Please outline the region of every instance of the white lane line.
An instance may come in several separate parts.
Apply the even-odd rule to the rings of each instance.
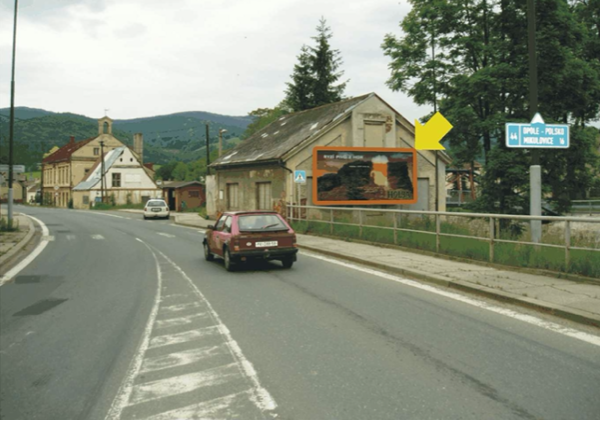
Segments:
[[[127,403],[132,392],[134,381],[142,365],[143,359],[149,343],[152,330],[158,311],[160,303],[160,297],[162,285],[162,275],[157,257],[150,247],[137,237],[136,240],[144,244],[150,251],[154,257],[157,274],[157,286],[153,306],[146,326],[144,330],[140,346],[134,357],[131,365],[126,375],[125,380],[119,389],[107,414],[106,419],[119,419],[121,414]]]
[[[253,384],[251,401],[262,411],[274,410],[277,406],[276,402],[267,390],[261,385],[256,372],[252,364],[247,360],[238,344],[231,335],[229,330],[221,320],[217,313],[209,302],[187,274],[167,256],[163,253],[157,250],[158,253],[180,272],[200,299],[205,303],[214,319],[217,323],[217,326],[221,333],[227,340],[226,342],[234,358],[240,365],[247,379]]]
[[[156,234],[166,237],[170,238],[174,238],[176,237],[175,235],[162,232],[156,232]]]
[[[539,318],[514,311],[454,293],[445,291],[429,285],[423,284],[373,269],[368,268],[349,263],[344,262],[331,258],[309,253],[303,251],[301,254],[310,257],[349,268],[413,287],[440,295],[480,308],[506,316],[567,336],[589,343],[593,345],[600,346],[600,337],[596,336],[580,331],[562,326],[558,324],[546,321]]]
[[[206,328],[196,329],[175,334],[162,335],[153,337],[150,342],[149,349],[193,341],[209,336],[218,335],[220,331],[218,326],[211,326]]]
[[[95,240],[103,240],[105,239],[102,235],[98,234],[95,234],[91,235],[91,238]]]
[[[241,379],[242,375],[236,362],[230,364],[198,372],[181,375],[159,380],[135,385],[131,397],[129,406],[170,396],[177,395],[195,390],[204,387],[213,386],[223,384],[235,379]]]
[[[227,354],[228,350],[225,344],[222,345],[208,346],[200,348],[178,352],[171,353],[163,356],[145,358],[141,368],[140,373],[144,373],[172,368],[197,362],[207,358],[219,355]]]
[[[25,258],[0,278],[0,286],[12,279],[26,267],[41,253],[51,240],[49,238],[49,231],[46,225],[39,219],[29,215],[25,215],[32,219],[40,225],[42,229],[42,239],[39,245]]]
[[[158,414],[147,418],[150,420],[183,420],[181,419],[198,420],[225,419],[235,419],[240,418],[238,413],[234,411],[235,405],[243,405],[247,400],[251,391],[245,391],[238,393],[229,395],[200,403],[187,406]]]
[[[155,327],[158,329],[162,328],[166,328],[176,326],[180,326],[193,323],[195,321],[208,318],[211,316],[206,312],[203,313],[199,313],[191,315],[168,319],[157,320]]]
[[[66,238],[68,241],[72,241],[75,240],[76,236],[74,235],[68,234],[67,236],[66,234]]]

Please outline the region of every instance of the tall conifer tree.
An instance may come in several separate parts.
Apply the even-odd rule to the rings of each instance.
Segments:
[[[303,46],[298,57],[298,62],[294,67],[294,72],[291,76],[292,81],[287,83],[286,98],[285,103],[294,111],[300,111],[343,100],[343,92],[348,82],[338,83],[339,79],[343,76],[343,71],[338,71],[342,63],[339,50],[332,49],[330,43],[332,32],[322,17],[316,30],[318,35],[312,38],[316,41],[316,46],[312,47]]]

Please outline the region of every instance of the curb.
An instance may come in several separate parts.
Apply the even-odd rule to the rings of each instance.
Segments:
[[[4,265],[11,261],[15,255],[28,245],[32,239],[35,233],[35,228],[34,224],[30,218],[24,214],[19,214],[20,216],[24,216],[28,222],[28,232],[25,237],[10,250],[4,255],[0,259],[0,265]]]
[[[307,250],[372,267],[405,276],[437,285],[452,288],[485,296],[496,300],[510,303],[537,310],[579,323],[600,327],[600,318],[596,318],[569,308],[557,305],[551,305],[536,299],[518,296],[514,294],[500,292],[491,288],[483,286],[475,286],[457,281],[448,280],[440,277],[414,270],[409,270],[381,263],[377,263],[367,260],[327,250],[320,249],[316,247],[306,246],[299,244],[299,248]]]

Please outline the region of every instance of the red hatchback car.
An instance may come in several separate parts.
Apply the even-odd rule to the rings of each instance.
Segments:
[[[296,236],[293,230],[283,218],[277,212],[261,211],[239,211],[235,212],[225,212],[218,220],[215,226],[209,226],[203,242],[204,254],[207,261],[212,261],[215,255],[223,258],[226,270],[231,271],[236,263],[257,259],[268,260],[280,260],[285,268],[290,268],[297,259],[297,253]]]

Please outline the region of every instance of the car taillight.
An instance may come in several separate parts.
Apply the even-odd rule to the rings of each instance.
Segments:
[[[233,250],[235,251],[239,251],[240,249],[239,243],[239,239],[237,238],[233,238],[232,241]]]
[[[147,208],[144,208],[144,211],[147,212]]]
[[[169,209],[170,208],[166,207],[166,211],[169,211]]]

